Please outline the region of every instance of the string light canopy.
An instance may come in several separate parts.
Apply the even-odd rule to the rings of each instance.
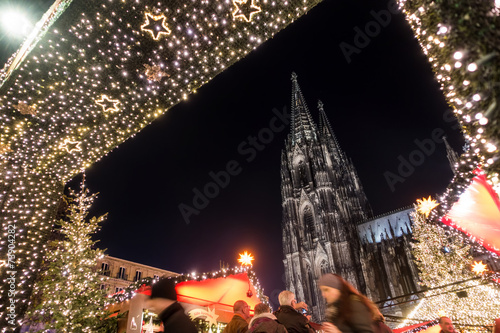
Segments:
[[[432,320],[444,315],[452,318],[453,322],[460,326],[491,325],[494,319],[500,317],[500,289],[495,281],[498,277],[495,272],[487,271],[482,262],[474,264],[471,254],[471,245],[468,245],[468,237],[456,229],[451,230],[443,224],[436,224],[426,218],[424,214],[416,210],[412,215],[413,223],[412,227],[413,235],[412,250],[419,273],[419,277],[422,285],[427,287],[414,308],[406,316],[400,327],[408,325],[416,319],[422,320]]]
[[[450,6],[445,2],[439,2],[423,0],[399,0],[400,7],[416,36],[424,53],[427,57],[448,103],[452,107],[466,139],[468,149],[462,154],[456,167],[456,175],[443,195],[437,199],[440,204],[430,215],[430,219],[437,222],[447,213],[453,203],[457,201],[474,176],[473,172],[480,166],[486,172],[489,182],[494,186],[498,186],[500,166],[499,151],[500,142],[499,109],[500,86],[496,84],[500,62],[500,57],[498,52],[496,31],[500,21],[498,1],[492,0],[479,1],[467,0]]]
[[[0,73],[0,190],[2,209],[2,240],[0,244],[0,260],[5,260],[16,276],[13,284],[6,284],[7,271],[3,269],[0,290],[2,300],[15,291],[13,307],[14,319],[7,317],[6,302],[0,304],[0,328],[19,323],[28,304],[34,278],[45,250],[45,239],[52,226],[52,219],[65,183],[76,174],[87,168],[189,95],[316,5],[320,0],[271,1],[267,0],[216,1],[198,0],[160,2],[149,0],[113,0],[83,1],[57,0],[21,48]],[[10,256],[7,239],[9,228],[15,228],[15,256]]]

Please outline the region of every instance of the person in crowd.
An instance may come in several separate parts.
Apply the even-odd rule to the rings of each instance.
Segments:
[[[279,309],[273,314],[277,317],[278,322],[285,326],[289,333],[314,333],[314,331],[309,324],[309,321],[307,317],[297,311],[302,309],[307,310],[307,305],[303,302],[297,303],[297,301],[294,294],[290,291],[285,290],[279,294],[278,298],[280,305]]]
[[[270,307],[266,304],[262,303],[258,303],[255,307],[254,312],[254,316],[251,320],[249,324],[249,328],[248,333],[287,333],[286,328],[281,324],[277,322],[277,318],[270,312]]]
[[[175,289],[175,281],[170,278],[163,278],[152,285],[150,297],[145,300],[145,307],[158,315],[159,319],[162,321],[165,332],[197,333],[198,331],[195,325],[185,313],[183,307],[177,301],[177,295]]]
[[[391,328],[385,324],[385,319],[379,309],[376,305],[372,303],[373,321],[373,327],[374,333],[391,333],[393,332]]]
[[[329,273],[324,275],[319,279],[318,284],[322,294],[327,304],[325,316],[327,321],[322,325],[325,333],[373,333],[373,319],[374,315],[372,302],[341,277],[336,274]]]
[[[250,307],[244,300],[239,300],[234,303],[233,308],[234,314],[231,320],[228,324],[223,331],[223,333],[243,333],[248,331],[248,320],[250,317]]]
[[[455,331],[453,324],[450,318],[444,316],[439,318],[439,323],[440,329],[441,327],[440,333],[454,333]]]

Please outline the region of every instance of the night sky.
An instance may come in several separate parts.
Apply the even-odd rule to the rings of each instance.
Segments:
[[[418,198],[443,192],[452,176],[443,143],[433,141],[433,133],[445,133],[454,149],[460,152],[463,141],[428,63],[402,14],[391,15],[389,22],[347,59],[339,45],[355,45],[356,32],[374,26],[375,18],[373,14],[387,9],[387,1],[326,0],[190,96],[136,135],[119,146],[87,170],[87,184],[91,191],[100,193],[91,215],[109,214],[96,238],[109,255],[181,273],[218,271],[221,261],[235,266],[238,254],[246,250],[255,255],[254,268],[265,292],[276,306],[276,295],[285,287],[282,257],[280,170],[280,157],[289,128],[286,115],[290,113],[291,91],[291,73],[295,71],[313,118],[318,121],[317,100],[321,100],[341,147],[353,161],[375,215],[411,205]],[[238,167],[222,186],[210,188],[216,192],[197,213],[184,218],[179,209],[180,205],[194,207],[193,200],[197,191],[203,192],[215,175],[227,171],[227,167]],[[418,155],[424,159],[391,187],[386,180],[387,172],[397,175],[402,161]],[[7,39],[1,36],[2,62],[13,48],[6,48]],[[420,153],[418,142],[426,142],[427,154]],[[268,136],[271,120],[279,130]],[[39,8],[47,9],[51,1],[41,1]],[[76,189],[81,177],[77,177],[69,185]]]

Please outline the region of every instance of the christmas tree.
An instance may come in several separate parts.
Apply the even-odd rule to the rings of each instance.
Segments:
[[[103,257],[104,253],[99,249],[92,249],[96,242],[92,240],[92,236],[100,227],[100,223],[105,219],[105,215],[86,219],[91,206],[97,194],[90,194],[83,181],[78,194],[70,189],[70,200],[65,218],[58,221],[60,240],[56,240],[49,244],[50,249],[46,254],[44,258],[46,268],[41,275],[39,282],[34,287],[33,308],[29,316],[31,322],[41,321],[45,323],[45,328],[56,328],[60,332],[104,332],[105,317],[106,313],[104,309],[107,303],[105,292],[100,287],[104,280],[96,269],[97,259]]]
[[[409,315],[407,319],[433,320],[441,316],[449,316],[457,326],[468,325],[463,328],[477,327],[474,325],[492,325],[494,320],[500,317],[500,288],[480,270],[482,263],[475,263],[471,253],[471,240],[461,233],[442,224],[431,222],[427,219],[429,209],[425,213],[421,206],[413,215],[413,236],[415,241],[412,245],[417,266],[420,272],[421,283],[428,288],[421,300]]]

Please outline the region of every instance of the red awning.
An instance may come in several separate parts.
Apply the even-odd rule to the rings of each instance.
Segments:
[[[394,329],[393,328],[393,333],[402,333],[406,331],[414,329],[427,324],[431,322],[432,321],[428,321],[428,322],[421,323],[408,326],[400,328]]]
[[[437,320],[433,320],[435,321],[430,321],[422,323],[412,325],[401,328],[395,329],[394,328],[393,333],[402,333],[407,332],[411,330],[414,330],[422,326],[428,326],[426,327],[422,327],[421,331],[417,329],[418,333],[439,333],[441,329],[439,325],[438,323],[437,325]],[[434,325],[431,323],[435,323]]]
[[[239,300],[244,300],[250,306],[252,313],[256,304],[261,302],[254,287],[249,280],[247,272],[212,279],[208,278],[200,281],[193,280],[189,281],[181,282],[176,285],[176,289],[178,296],[178,301],[200,306],[214,308],[220,310],[232,312],[234,303]],[[250,288],[252,294],[251,298],[246,295]]]
[[[475,171],[476,175],[470,185],[461,196],[459,200],[452,207],[448,214],[442,218],[442,222],[459,230],[474,238],[487,249],[500,255],[500,201],[497,194],[487,180],[483,171],[479,169]]]

